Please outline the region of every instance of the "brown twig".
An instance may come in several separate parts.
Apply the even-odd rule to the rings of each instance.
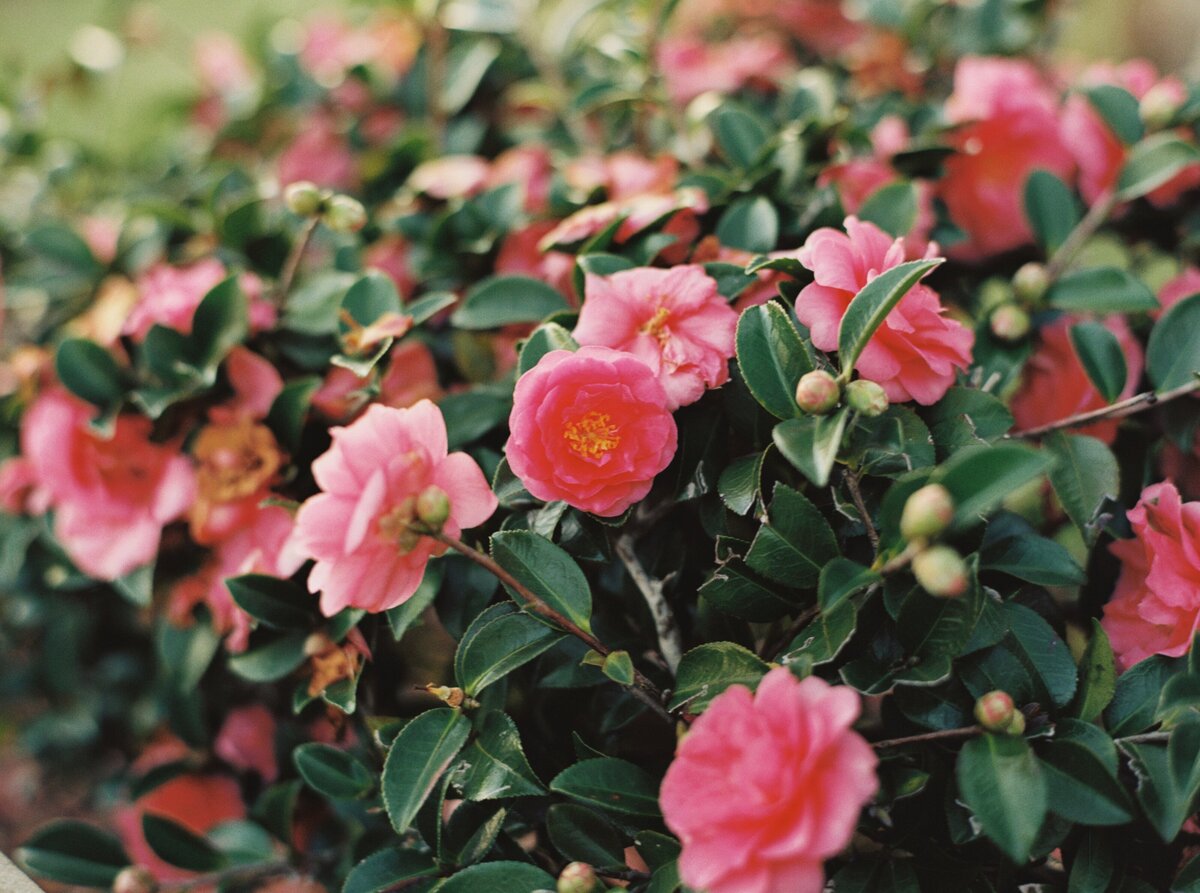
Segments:
[[[1106,220],[1116,204],[1116,193],[1110,190],[1098,198],[1085,215],[1053,254],[1047,263],[1046,272],[1050,282],[1054,282],[1063,274],[1078,252]]]
[[[859,484],[860,483],[858,475],[846,469],[844,478],[856,508],[866,529],[867,536],[874,552],[878,552],[880,539],[864,501]]]
[[[555,609],[517,580],[491,557],[453,537],[442,532],[430,535],[496,576],[501,582],[519,595],[529,608],[582,641],[601,655],[607,656],[613,651],[590,632],[583,629]],[[664,720],[674,726],[675,720],[663,705],[662,692],[635,667],[633,684],[627,687],[628,691]]]
[[[282,268],[276,291],[276,298],[275,302],[278,307],[283,307],[292,287],[302,259],[310,243],[320,221],[317,216],[307,219],[299,236],[293,244]]]
[[[950,741],[968,739],[982,734],[984,730],[979,725],[961,728],[943,730],[910,736],[871,742],[871,747],[875,749],[886,749],[919,743],[924,743],[934,741]]]
[[[1186,384],[1164,392],[1144,392],[1101,408],[1081,413],[1039,426],[1011,433],[1007,436],[1011,438],[1033,438],[1060,430],[1084,426],[1098,420],[1113,418],[1123,418],[1197,391],[1200,387],[1200,377]]]
[[[683,650],[680,632],[673,613],[663,593],[663,581],[650,577],[638,559],[630,536],[626,534],[615,538],[614,549],[647,604],[655,624],[656,635],[661,656],[673,676],[682,658]]]

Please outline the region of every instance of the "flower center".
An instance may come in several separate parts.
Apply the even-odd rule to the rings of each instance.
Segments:
[[[643,334],[647,334],[659,340],[660,342],[666,340],[667,334],[665,331],[670,312],[668,308],[660,306],[656,311],[653,317],[642,326],[639,331]]]
[[[563,431],[563,436],[570,448],[585,458],[597,459],[616,448],[620,443],[619,427],[611,423],[609,414],[595,411],[590,411],[579,418],[566,424]]]
[[[380,536],[386,541],[394,545],[402,554],[410,552],[417,545],[421,535],[412,529],[411,525],[416,519],[416,497],[409,496],[379,518],[378,525]]]
[[[269,429],[248,420],[242,420],[232,425],[211,425],[202,430],[194,446],[194,454],[199,464],[197,476],[201,497],[212,502],[225,502],[246,497],[256,492],[269,483],[282,465],[282,456]]]

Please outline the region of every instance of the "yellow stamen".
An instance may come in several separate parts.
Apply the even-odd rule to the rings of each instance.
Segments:
[[[664,307],[659,307],[652,318],[639,329],[641,333],[650,335],[661,341],[665,340],[667,336],[664,331],[670,314],[670,310]]]
[[[564,427],[563,436],[570,448],[585,458],[597,459],[616,448],[620,444],[619,427],[611,423],[609,414],[591,411],[574,421],[567,423]]]

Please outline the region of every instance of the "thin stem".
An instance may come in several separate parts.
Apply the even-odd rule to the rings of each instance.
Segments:
[[[653,578],[647,573],[637,557],[632,540],[628,535],[622,535],[615,540],[615,550],[644,599],[654,620],[660,652],[672,675],[676,672],[683,653],[681,636],[673,613],[663,593],[663,581]]]
[[[320,221],[318,217],[313,216],[307,220],[299,236],[293,244],[283,266],[276,292],[276,303],[280,308],[285,304],[293,284],[302,259],[310,243]]]
[[[1133,743],[1155,743],[1166,742],[1170,739],[1171,731],[1159,730],[1121,738],[1115,740],[1117,744]]]
[[[867,535],[874,552],[878,552],[880,539],[864,501],[861,491],[859,476],[855,473],[847,470],[844,475],[845,480],[856,508],[866,529]]]
[[[521,583],[489,556],[456,538],[441,532],[429,536],[454,549],[462,555],[496,576],[501,582],[519,595],[529,608],[576,637],[600,654],[606,656],[613,650],[556,610]],[[673,725],[675,720],[663,705],[662,692],[635,667],[633,684],[626,689],[661,718]]]
[[[943,730],[910,736],[871,742],[871,747],[877,749],[886,749],[904,746],[911,744],[935,741],[950,741],[968,739],[982,734],[984,730],[979,725],[961,728]]]
[[[1142,393],[1099,409],[1081,413],[1039,426],[1008,434],[1012,438],[1033,438],[1059,430],[1084,426],[1098,420],[1112,418],[1121,418],[1141,412],[1153,406],[1167,402],[1192,393],[1200,389],[1200,377],[1188,383],[1161,393],[1151,391]]]
[[[1116,196],[1112,190],[1100,196],[1047,262],[1046,270],[1049,280],[1053,283],[1062,275],[1083,246],[1107,219],[1116,204]]]
[[[765,639],[759,650],[759,656],[765,659],[776,653],[797,635],[805,627],[820,614],[821,610],[817,604],[800,613],[796,618],[781,635],[772,639]]]

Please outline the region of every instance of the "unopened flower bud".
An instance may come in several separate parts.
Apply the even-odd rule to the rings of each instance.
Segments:
[[[909,496],[902,511],[900,526],[901,535],[908,540],[928,539],[942,533],[950,524],[954,516],[955,507],[952,496],[946,488],[939,484],[929,484],[917,490]]]
[[[450,503],[447,494],[439,487],[435,485],[429,485],[418,495],[415,508],[418,519],[422,522],[435,530],[440,530],[450,516]]]
[[[1169,125],[1177,115],[1186,97],[1178,85],[1167,82],[1160,82],[1150,87],[1139,102],[1139,117],[1149,130],[1161,129]]]
[[[840,398],[840,388],[834,377],[824,370],[815,370],[802,376],[797,385],[795,396],[797,404],[804,412],[814,414],[825,414],[832,410],[837,404]]]
[[[1004,729],[1004,733],[1013,736],[1020,736],[1025,732],[1026,726],[1026,721],[1025,714],[1018,710],[1013,713],[1007,728]]]
[[[361,203],[352,197],[339,194],[332,197],[329,201],[324,216],[324,220],[329,227],[336,232],[345,233],[352,233],[361,230],[367,222],[367,217],[365,209]]]
[[[994,310],[990,318],[990,327],[993,334],[1000,340],[1014,342],[1024,338],[1029,332],[1031,323],[1028,313],[1016,304],[1011,303],[1002,305]]]
[[[115,878],[112,887],[113,893],[155,893],[159,887],[155,878],[145,867],[138,865],[123,868]]]
[[[1015,710],[1013,700],[1008,693],[998,690],[994,690],[985,694],[976,701],[974,712],[976,718],[982,727],[988,731],[997,733],[1006,731],[1013,719]]]
[[[299,216],[306,217],[314,216],[320,213],[325,197],[323,191],[313,183],[308,181],[299,181],[289,184],[284,191],[284,201],[289,210]]]
[[[919,553],[912,561],[912,569],[918,583],[931,595],[936,597],[955,598],[964,594],[969,586],[968,568],[962,557],[951,547],[943,545],[935,545]]]
[[[868,417],[877,417],[886,412],[889,406],[889,401],[885,391],[877,382],[862,379],[856,379],[847,385],[845,393],[847,404],[854,410]]]
[[[1030,305],[1037,305],[1045,294],[1050,284],[1049,277],[1046,268],[1043,264],[1035,262],[1028,262],[1018,269],[1013,278],[1013,287],[1016,298],[1021,302]]]
[[[572,862],[565,867],[559,876],[557,883],[557,893],[592,893],[597,889],[598,880],[595,870],[591,865],[581,862]]]

